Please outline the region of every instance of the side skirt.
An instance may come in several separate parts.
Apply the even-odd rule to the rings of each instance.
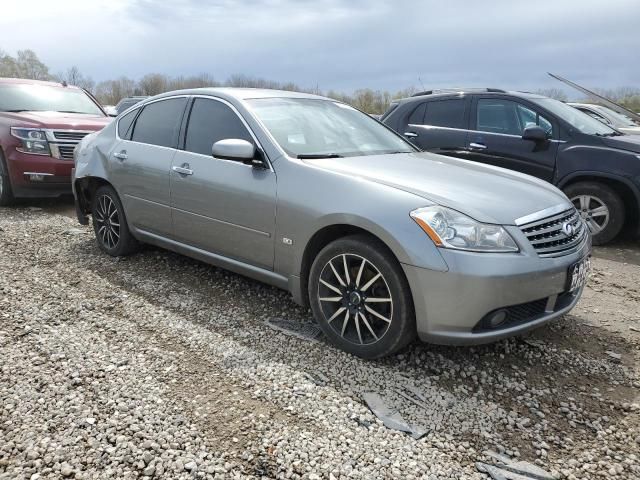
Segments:
[[[289,291],[289,279],[286,277],[265,269],[247,264],[243,262],[219,255],[179,242],[161,236],[153,233],[138,229],[134,229],[135,236],[143,242],[167,249],[204,262],[251,278],[287,291]]]

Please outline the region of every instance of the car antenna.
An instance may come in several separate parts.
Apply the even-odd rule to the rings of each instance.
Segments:
[[[422,81],[419,75],[418,77],[419,83],[421,84],[422,90],[423,91],[425,91],[426,90]]]

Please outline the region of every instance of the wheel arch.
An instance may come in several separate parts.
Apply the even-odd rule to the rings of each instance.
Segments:
[[[109,186],[115,189],[111,183],[102,177],[96,176],[84,176],[86,177],[76,178],[73,186],[77,201],[77,205],[80,213],[87,215],[91,213],[91,208],[95,192],[102,186]]]
[[[309,306],[309,300],[307,294],[309,278],[312,264],[321,250],[331,243],[341,238],[356,235],[361,235],[369,237],[387,251],[400,265],[401,261],[392,248],[377,235],[365,228],[351,224],[340,223],[323,226],[313,234],[307,243],[301,258],[300,270],[300,279],[299,298],[295,299],[304,306]]]
[[[626,224],[632,223],[636,226],[639,222],[640,208],[640,192],[636,186],[627,178],[620,176],[602,172],[583,171],[570,174],[565,177],[557,184],[558,188],[563,189],[573,184],[581,182],[592,182],[601,183],[608,186],[616,191],[620,196],[624,203],[627,215]]]

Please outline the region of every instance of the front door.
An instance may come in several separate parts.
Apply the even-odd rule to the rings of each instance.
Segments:
[[[248,128],[235,110],[227,103],[216,99],[196,97],[192,104],[187,125],[183,150],[178,150],[173,160],[171,176],[171,195],[174,237],[179,241],[213,253],[269,269],[273,269],[276,204],[276,174],[269,168],[256,168],[237,161],[214,158],[211,153],[213,143],[223,139],[241,139],[256,143]]]
[[[150,232],[164,236],[170,236],[172,231],[170,204],[170,172],[173,158],[175,154],[180,126],[187,101],[187,97],[177,97],[151,103],[145,106],[131,127],[119,129],[124,137],[110,153],[111,177],[115,187],[123,203],[129,224],[136,229]],[[119,120],[119,126],[133,119],[127,117],[138,112],[132,112]]]
[[[471,129],[468,140],[468,159],[506,168],[535,176],[548,181],[552,181],[555,168],[555,161],[558,148],[557,129],[550,121],[529,106],[519,102],[501,98],[481,96],[473,101]],[[548,132],[549,138],[545,143],[522,139],[524,128],[530,125],[539,125]]]

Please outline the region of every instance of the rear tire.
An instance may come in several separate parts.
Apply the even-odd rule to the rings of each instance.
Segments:
[[[7,166],[2,152],[0,149],[0,206],[10,206],[14,204],[15,199],[13,193]]]
[[[409,285],[398,262],[383,244],[367,235],[354,235],[337,240],[326,246],[317,256],[311,267],[308,290],[311,308],[320,326],[332,344],[345,351],[363,358],[372,359],[388,356],[407,346],[416,336],[415,314]]]
[[[563,190],[579,212],[591,231],[594,245],[603,245],[613,240],[620,232],[624,224],[626,213],[624,203],[619,194],[607,185],[597,182],[579,182],[570,185]]]
[[[139,248],[139,243],[132,235],[128,227],[123,206],[115,190],[110,186],[106,185],[98,188],[94,196],[92,204],[92,222],[98,245],[101,250],[109,255],[116,257],[128,255],[136,252]]]

